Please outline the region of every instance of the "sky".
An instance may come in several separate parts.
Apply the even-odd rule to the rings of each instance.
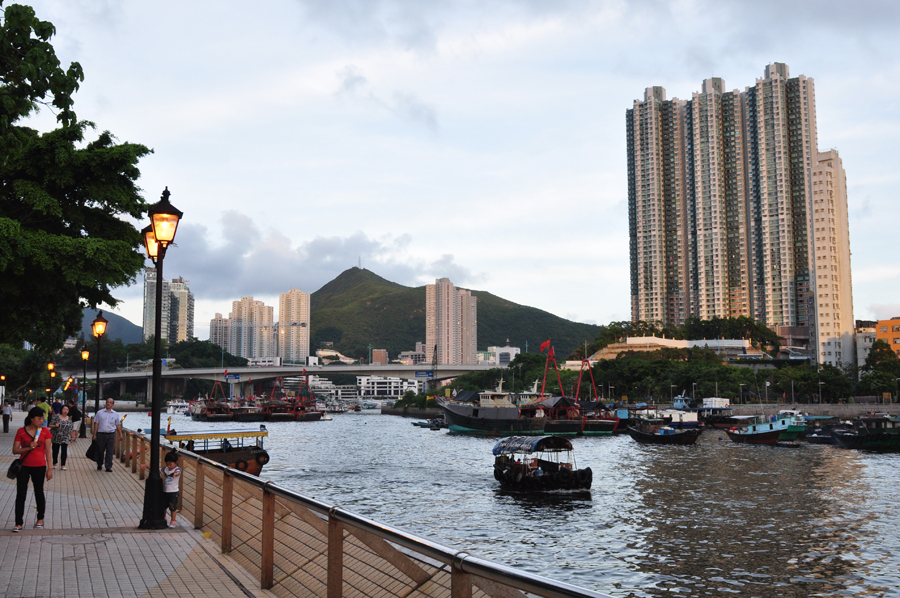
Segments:
[[[233,301],[248,295],[277,307],[278,294],[295,288],[311,293],[348,268],[359,265],[396,283],[417,287],[445,276],[458,286],[481,290],[576,321],[601,324],[630,318],[625,112],[647,87],[661,84],[669,97],[689,98],[707,77],[723,77],[728,91],[753,85],[770,62],[787,62],[792,77],[802,74],[815,79],[819,150],[838,149],[847,172],[855,318],[866,319],[900,317],[900,245],[891,232],[900,220],[896,139],[900,136],[900,4],[892,0],[678,0],[497,0],[491,1],[352,0],[182,1],[47,0],[31,2],[39,17],[56,25],[55,48],[63,63],[80,62],[86,77],[75,99],[76,114],[123,141],[142,143],[154,151],[139,163],[144,199],[154,204],[166,186],[184,217],[164,264],[164,276],[186,278],[195,296],[195,336],[208,339],[208,323],[217,311],[227,316]],[[117,313],[141,325],[143,279],[117,290]],[[53,115],[44,110],[30,125],[45,131],[54,125]]]

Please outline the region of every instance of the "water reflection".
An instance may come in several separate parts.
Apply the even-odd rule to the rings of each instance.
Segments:
[[[721,593],[747,597],[861,595],[888,595],[900,586],[900,558],[895,550],[900,492],[897,455],[864,454],[825,446],[803,446],[797,449],[736,445],[714,431],[704,433],[696,446],[643,446],[626,437],[582,438],[573,440],[579,467],[592,466],[595,482],[590,492],[522,495],[500,491],[492,473],[491,439],[460,437],[410,426],[409,420],[379,415],[345,414],[329,422],[268,424],[271,460],[264,475],[301,493],[447,544],[465,547],[500,562],[617,596],[704,595]],[[236,424],[177,423],[179,428],[235,428]],[[130,426],[147,425],[146,416],[131,415]]]

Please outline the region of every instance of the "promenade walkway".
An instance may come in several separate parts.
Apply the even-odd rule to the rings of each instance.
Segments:
[[[259,589],[259,583],[229,556],[221,554],[215,541],[194,528],[185,517],[181,527],[160,531],[146,531],[136,529],[141,516],[144,484],[117,460],[111,473],[96,470],[95,464],[84,457],[90,439],[80,439],[71,446],[66,472],[55,468],[53,479],[45,484],[47,505],[44,530],[34,530],[35,508],[30,486],[23,533],[13,533],[16,485],[4,475],[0,481],[0,595],[8,598],[25,597],[179,597],[188,596],[224,598],[269,597],[275,594]],[[13,437],[23,422],[24,413],[15,413],[8,434],[0,433],[0,465],[4,474],[12,458]]]

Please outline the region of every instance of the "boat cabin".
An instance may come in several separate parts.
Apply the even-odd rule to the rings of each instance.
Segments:
[[[248,429],[187,432],[171,431],[163,434],[165,439],[183,449],[235,468],[253,475],[259,475],[264,465],[268,463],[270,457],[264,447],[264,439],[269,435],[264,425],[257,430]]]

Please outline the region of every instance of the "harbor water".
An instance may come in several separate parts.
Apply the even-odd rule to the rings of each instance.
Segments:
[[[410,425],[412,420],[365,412],[335,415],[333,421],[305,423],[267,423],[270,461],[262,475],[300,493],[451,546],[462,547],[498,562],[615,596],[697,596],[720,595],[754,597],[855,596],[900,596],[900,455],[866,453],[813,444],[790,448],[733,444],[722,431],[706,430],[694,446],[640,446],[627,435],[573,439],[577,466],[593,468],[593,488],[585,493],[520,494],[502,492],[493,477],[491,449],[496,439],[459,436]],[[255,424],[191,422],[187,416],[173,416],[172,426],[179,430],[254,428]],[[149,416],[129,413],[127,428],[149,427]]]

